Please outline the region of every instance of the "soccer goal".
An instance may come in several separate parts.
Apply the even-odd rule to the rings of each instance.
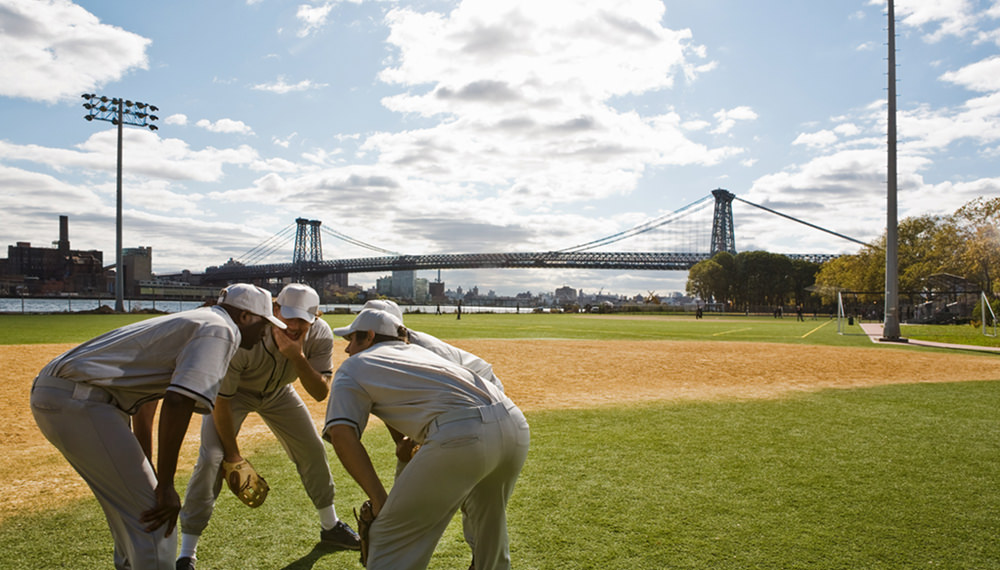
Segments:
[[[985,292],[981,292],[981,308],[982,334],[986,336],[995,337],[997,336],[997,321],[996,316]],[[991,326],[987,325],[987,321],[991,322]]]
[[[837,291],[837,333],[843,335],[848,334],[865,334],[848,332],[848,328],[856,323],[860,324],[864,320],[878,322],[882,320],[883,292],[848,291]]]
[[[843,328],[845,319],[845,311],[843,297],[842,292],[838,291],[837,296],[838,303],[837,306],[837,333],[841,335],[845,333]]]

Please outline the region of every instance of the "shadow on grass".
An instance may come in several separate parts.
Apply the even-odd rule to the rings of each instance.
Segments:
[[[281,570],[311,570],[320,559],[330,554],[346,552],[342,549],[321,542],[316,544],[309,553],[283,567]],[[354,556],[358,556],[357,553],[349,552]]]

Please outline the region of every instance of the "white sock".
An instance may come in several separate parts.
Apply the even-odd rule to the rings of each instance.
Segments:
[[[321,528],[324,530],[328,530],[333,528],[339,520],[333,504],[324,508],[317,509],[321,524]]]
[[[201,535],[186,534],[182,533],[181,536],[181,543],[180,552],[177,558],[189,557],[196,560],[196,555],[197,545]]]

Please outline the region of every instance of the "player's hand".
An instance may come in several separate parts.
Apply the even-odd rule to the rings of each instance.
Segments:
[[[281,354],[290,360],[303,354],[303,344],[308,326],[305,331],[295,331],[294,337],[290,335],[288,330],[282,330],[272,327],[274,341]]]
[[[396,444],[396,453],[397,459],[401,462],[409,462],[416,452],[420,445],[413,440],[405,436]]]
[[[157,485],[156,492],[157,505],[151,509],[144,512],[140,517],[140,522],[145,523],[149,523],[145,528],[146,532],[151,532],[159,528],[165,524],[167,525],[165,536],[170,536],[175,528],[177,517],[181,507],[181,502],[177,493],[172,484],[168,485]]]

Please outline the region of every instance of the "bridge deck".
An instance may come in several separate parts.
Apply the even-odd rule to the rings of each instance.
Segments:
[[[699,262],[712,258],[710,253],[618,252],[543,252],[539,253],[497,253],[405,255],[244,266],[235,264],[208,268],[204,276],[206,281],[216,283],[234,280],[288,277],[299,275],[319,276],[342,273],[361,273],[414,270],[511,268],[561,268],[686,271]],[[821,263],[837,256],[828,254],[785,254],[794,259],[801,259]]]

